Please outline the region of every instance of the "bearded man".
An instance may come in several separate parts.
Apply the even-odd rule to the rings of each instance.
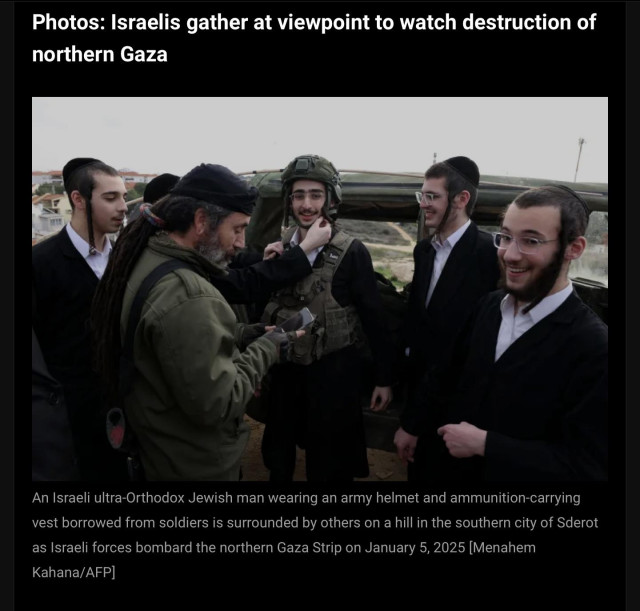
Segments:
[[[401,459],[412,462],[417,445],[422,446],[425,468],[421,473],[423,480],[469,481],[568,481],[607,480],[608,474],[608,327],[579,299],[568,276],[571,261],[580,257],[585,249],[589,209],[584,199],[567,187],[556,185],[531,189],[520,194],[506,209],[500,231],[493,235],[501,271],[501,289],[482,298],[456,343],[451,360],[426,376],[416,400],[424,417],[409,442],[406,435],[395,439]]]
[[[145,299],[133,338],[133,362],[136,370],[129,390],[124,397],[124,411],[137,439],[141,461],[147,480],[239,480],[241,459],[250,431],[243,417],[247,404],[268,368],[286,355],[287,335],[272,331],[256,338],[242,353],[238,344],[238,329],[233,311],[210,279],[225,276],[227,264],[244,245],[244,235],[257,195],[256,189],[222,165],[201,164],[180,178],[169,195],[153,206],[142,206],[140,218],[128,226],[118,240],[93,304],[92,316],[97,368],[102,371],[114,398],[118,394],[120,357],[134,297],[149,274],[167,261],[178,260],[184,265],[157,279]]]

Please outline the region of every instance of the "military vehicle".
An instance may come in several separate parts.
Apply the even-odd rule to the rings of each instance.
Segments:
[[[400,232],[394,231],[394,225],[408,230],[401,233],[413,235],[412,241],[404,240],[404,254],[408,262],[412,263],[413,244],[426,236],[422,215],[414,193],[421,190],[424,173],[393,173],[340,170],[342,181],[342,202],[339,209],[338,224],[367,245],[377,270],[378,282],[392,332],[399,333],[404,316],[410,285],[410,274],[402,280],[395,277],[380,259],[380,254],[399,247],[389,243],[389,235],[396,236],[403,242]],[[565,184],[579,193],[587,202],[592,211],[587,236],[589,247],[581,258],[571,266],[572,280],[581,297],[606,323],[608,307],[608,185],[603,183],[576,183],[539,179],[483,175],[480,183],[477,203],[472,218],[485,231],[498,231],[501,213],[519,193],[529,188],[549,184]],[[268,243],[279,240],[282,230],[284,211],[281,190],[280,170],[263,170],[241,174],[259,190],[259,198],[246,235],[247,249],[261,252]],[[367,408],[370,393],[363,395],[362,402],[366,426],[368,447],[394,451],[393,438],[405,399],[404,388],[394,386],[394,401],[385,413],[373,413]]]

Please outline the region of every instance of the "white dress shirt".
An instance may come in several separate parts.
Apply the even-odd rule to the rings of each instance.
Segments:
[[[430,284],[426,300],[425,307],[428,306],[436,285],[447,261],[454,247],[470,225],[471,221],[469,220],[442,242],[435,238],[432,240],[431,244],[435,250],[435,254]]]
[[[569,296],[574,291],[570,281],[568,286],[558,292],[546,297],[537,305],[524,315],[522,311],[527,304],[521,305],[516,315],[515,312],[515,298],[509,294],[504,297],[500,305],[502,317],[501,325],[499,330],[495,353],[496,362],[514,341],[539,322],[558,308]]]
[[[312,267],[318,255],[324,247],[325,245],[318,247],[310,252],[307,257]],[[292,247],[298,245],[300,241],[300,229],[299,226],[289,242]]]
[[[94,254],[90,254],[90,248],[88,243],[72,228],[71,223],[67,223],[66,228],[68,234],[74,246],[80,254],[86,261],[99,280],[102,276],[106,268],[111,250],[111,241],[104,235],[105,245],[102,252],[98,251]]]

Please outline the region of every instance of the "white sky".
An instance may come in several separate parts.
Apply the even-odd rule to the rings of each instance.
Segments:
[[[578,161],[579,139],[584,138],[577,176],[579,182],[608,182],[608,99],[586,97],[564,98],[486,98],[410,98],[404,97],[316,98],[132,98],[40,98],[32,98],[32,170],[60,170],[71,157],[96,157],[116,168],[156,174],[167,172],[182,175],[200,163],[219,163],[236,172],[282,168],[296,156],[309,153],[327,157],[340,169],[425,172],[436,152],[438,161],[457,155],[465,155],[477,162],[481,173],[573,181]]]

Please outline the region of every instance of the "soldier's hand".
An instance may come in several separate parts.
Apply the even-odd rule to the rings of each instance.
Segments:
[[[268,244],[265,248],[263,256],[263,260],[271,259],[276,257],[282,255],[284,251],[283,243],[280,241]]]
[[[300,244],[301,247],[306,254],[308,254],[315,249],[328,243],[331,237],[331,224],[323,217],[319,217],[311,226],[308,230],[307,234]]]
[[[236,344],[240,350],[244,350],[251,343],[263,335],[269,328],[263,323],[248,324],[238,323],[236,327]]]
[[[286,333],[276,327],[263,336],[274,344],[278,350],[279,360],[282,363],[287,362],[291,360],[291,350],[293,341],[305,334],[304,330],[293,331]]]

